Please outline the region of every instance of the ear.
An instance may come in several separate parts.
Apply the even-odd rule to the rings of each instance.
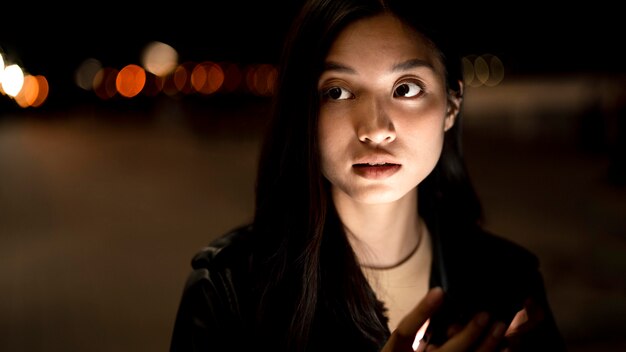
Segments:
[[[444,130],[447,131],[454,125],[456,118],[460,112],[461,106],[463,99],[463,93],[464,89],[463,82],[459,80],[459,90],[455,91],[451,89],[448,90],[448,98],[446,115],[444,123]]]

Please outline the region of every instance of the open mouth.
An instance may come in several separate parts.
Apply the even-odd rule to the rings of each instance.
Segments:
[[[352,165],[355,167],[360,168],[365,167],[363,168],[372,167],[382,167],[399,166],[399,164],[388,163],[382,162],[384,163],[359,163]]]
[[[358,163],[353,165],[353,169],[355,173],[362,177],[369,179],[383,179],[390,176],[394,174],[400,169],[401,165],[399,164],[380,162],[382,163]]]

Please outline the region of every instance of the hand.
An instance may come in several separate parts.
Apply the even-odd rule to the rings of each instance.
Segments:
[[[444,296],[444,292],[439,286],[430,290],[422,300],[417,304],[415,308],[402,319],[383,348],[382,352],[403,351],[413,351],[413,346],[418,330],[423,332],[431,315],[440,307],[443,302]]]
[[[489,325],[489,316],[485,312],[477,314],[468,324],[456,331],[446,343],[440,346],[428,345],[423,339],[417,347],[416,351],[436,351],[443,352],[466,351],[477,351],[482,352],[495,351],[498,345],[504,336],[506,326],[500,322]],[[403,318],[383,348],[382,352],[405,351],[414,351],[413,344],[419,331],[423,332],[427,326],[430,317],[443,304],[444,294],[441,288],[437,287],[430,290],[424,298],[418,303],[416,307]]]
[[[438,352],[467,351],[481,352],[496,351],[500,350],[501,343],[505,335],[506,326],[505,323],[497,321],[490,323],[490,318],[488,313],[484,312],[480,312],[473,317],[465,326],[452,326],[448,331],[449,338],[442,346],[430,345],[425,341],[419,345],[416,351]]]
[[[530,298],[525,301],[524,308],[517,313],[510,324],[505,333],[505,337],[507,341],[507,346],[506,351],[513,351],[517,350],[522,336],[529,332],[542,322],[545,316],[543,308],[539,305],[531,298]]]

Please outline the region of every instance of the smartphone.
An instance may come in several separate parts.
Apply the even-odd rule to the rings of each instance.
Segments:
[[[524,302],[527,297],[525,290],[521,289],[510,291],[497,290],[497,292],[485,290],[470,290],[468,287],[463,290],[459,288],[449,288],[447,291],[444,289],[445,294],[443,303],[439,310],[430,318],[430,322],[424,335],[429,344],[442,345],[448,338],[447,333],[450,326],[454,324],[459,324],[463,326],[469,322],[477,313],[484,311],[488,312],[490,317],[490,322],[500,321],[505,323],[506,325],[510,324],[517,313],[524,308]]]

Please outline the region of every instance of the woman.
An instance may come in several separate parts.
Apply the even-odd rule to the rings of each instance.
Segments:
[[[483,231],[480,226],[480,205],[467,176],[459,148],[459,126],[463,92],[458,56],[439,40],[440,32],[430,30],[430,13],[407,8],[407,0],[312,0],[305,3],[286,43],[275,95],[273,117],[259,163],[254,222],[222,236],[194,257],[193,269],[183,293],[171,343],[171,351],[293,350],[298,351],[411,351],[431,344],[443,351],[494,351],[507,347],[522,350],[563,350],[563,345],[548,304],[535,257],[523,248]],[[429,323],[438,329],[419,334]]]

